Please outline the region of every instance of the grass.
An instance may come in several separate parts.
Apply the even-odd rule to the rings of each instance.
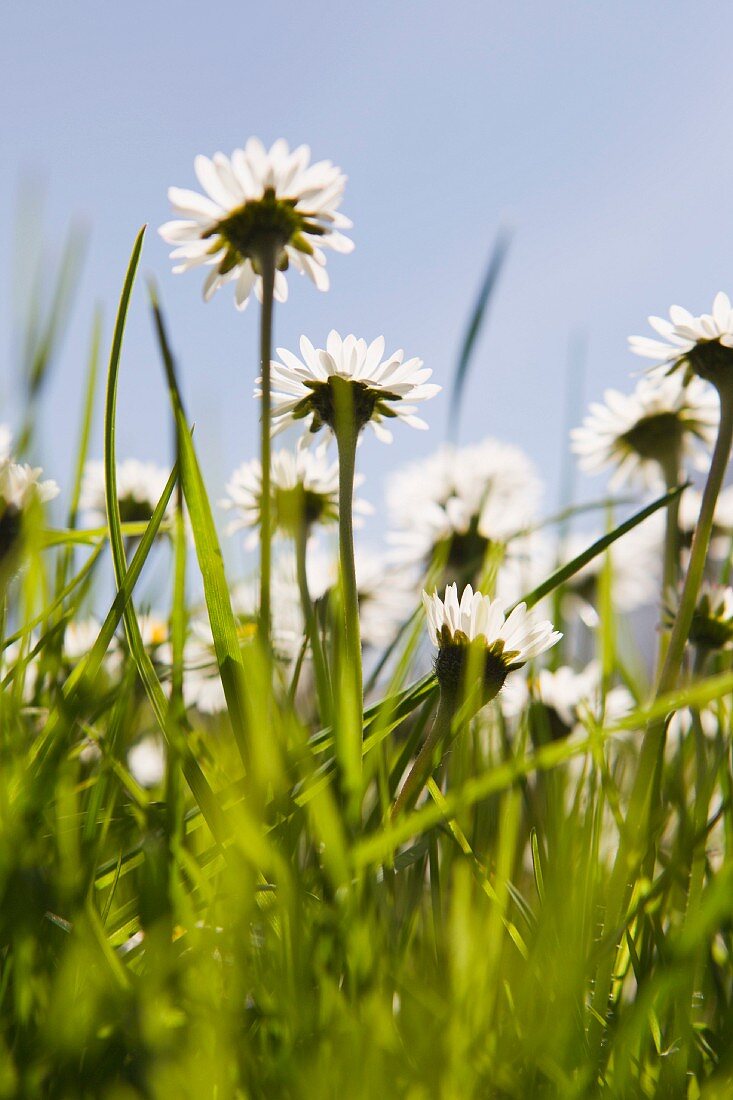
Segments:
[[[100,329],[95,320],[68,524],[51,531],[39,509],[24,517],[21,556],[3,570],[5,605],[0,731],[0,1096],[122,1100],[308,1098],[729,1097],[733,1092],[733,815],[730,746],[733,670],[725,652],[685,674],[656,700],[643,664],[626,658],[625,625],[614,612],[611,545],[674,498],[668,493],[609,532],[526,596],[531,605],[552,594],[559,613],[569,615],[564,588],[584,565],[606,553],[592,651],[602,661],[605,688],[625,682],[636,700],[630,713],[608,720],[586,708],[573,735],[553,733],[549,710],[531,699],[511,726],[495,702],[458,724],[416,810],[390,819],[400,781],[428,731],[438,692],[432,676],[418,675],[422,620],[415,616],[396,637],[367,696],[360,761],[343,748],[337,690],[333,730],[313,720],[313,688],[304,703],[294,679],[303,665],[273,670],[271,655],[247,636],[235,609],[156,290],[150,296],[178,441],[178,459],[149,524],[123,524],[115,487],[115,404],[126,318],[144,239],[140,232],[125,277],[108,363],[105,426],[108,528],[77,530],[77,510],[100,353]],[[213,720],[184,705],[184,657],[189,617],[186,577],[196,574],[203,592],[227,711]],[[638,860],[626,844],[640,830],[625,817],[645,727],[687,707],[691,720],[660,759],[659,803],[651,806]],[[143,642],[135,588],[149,557],[170,556],[169,661]],[[118,590],[91,649],[77,662],[64,655],[64,630],[88,608],[99,567],[109,554]],[[68,261],[29,360],[28,439],[44,375],[52,368],[61,302],[71,294]],[[165,742],[165,774],[143,787],[129,766],[129,749],[148,736]],[[458,396],[499,262],[495,257],[460,359]],[[324,631],[333,685],[345,683],[343,637]],[[113,666],[105,656],[117,638],[121,656]]]

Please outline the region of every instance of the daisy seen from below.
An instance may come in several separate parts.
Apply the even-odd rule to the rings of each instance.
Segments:
[[[329,160],[312,163],[309,146],[301,145],[291,151],[287,142],[280,138],[268,149],[254,136],[228,157],[219,151],[210,158],[199,154],[193,164],[203,193],[172,187],[167,194],[177,218],[162,225],[158,232],[166,242],[173,245],[174,274],[201,266],[209,269],[202,292],[208,301],[219,287],[233,282],[236,308],[244,309],[253,290],[261,302],[263,297],[262,274],[265,254],[272,257],[275,266],[274,295],[279,302],[287,299],[287,285],[284,272],[290,264],[302,274],[307,274],[321,291],[329,287],[324,248],[343,253],[352,252],[353,242],[340,231],[351,228],[351,222],[339,210],[347,177]]]
[[[435,763],[436,751],[441,744],[449,741],[455,721],[466,705],[473,714],[499,693],[508,675],[553,646],[562,636],[549,621],[536,618],[522,602],[506,614],[502,604],[467,585],[459,599],[456,583],[446,586],[443,600],[436,592],[430,595],[424,590],[422,596],[430,639],[438,651],[435,663],[435,673],[440,689],[440,699],[433,726],[403,783],[392,810],[392,818],[411,808],[418,797]]]
[[[714,441],[719,419],[719,408],[715,392],[697,378],[686,385],[680,376],[665,378],[642,378],[631,395],[608,389],[604,393],[605,403],[593,403],[583,425],[571,431],[572,449],[579,455],[581,468],[589,474],[616,467],[610,481],[612,489],[635,483],[652,490],[666,481],[668,485],[677,483],[681,464],[685,457],[695,455],[697,443],[709,447]]]
[[[639,356],[653,360],[657,366],[651,370],[669,374],[683,367],[687,368],[686,373],[694,373],[716,384],[728,373],[733,373],[733,309],[728,295],[721,291],[716,294],[710,314],[693,315],[690,311],[678,305],[670,306],[669,320],[655,316],[648,317],[649,323],[662,340],[639,336],[630,336],[629,343],[631,350]]]
[[[295,421],[303,420],[308,434],[311,438],[324,427],[338,436],[338,420],[343,419],[357,436],[368,423],[381,441],[392,442],[392,434],[384,425],[384,419],[398,419],[415,428],[426,429],[428,425],[416,416],[416,404],[433,397],[441,390],[440,386],[427,383],[433,372],[418,358],[405,359],[401,349],[385,357],[385,339],[381,336],[369,343],[353,335],[342,337],[333,329],[328,336],[325,349],[318,349],[303,335],[300,340],[301,359],[283,347],[276,350],[280,360],[272,362],[273,432],[279,432]]]
[[[456,583],[447,586],[442,600],[436,592],[431,595],[422,592],[430,640],[437,648],[436,673],[441,689],[457,690],[465,670],[466,652],[470,647],[482,653],[484,686],[490,699],[499,692],[507,675],[555,645],[562,637],[549,620],[537,620],[522,602],[506,614],[500,603],[466,585],[459,602]]]
[[[59,493],[59,488],[55,481],[49,480],[41,481],[42,468],[14,462],[7,456],[4,460],[0,460],[0,561],[2,561],[17,548],[18,542],[22,535],[24,518],[30,509],[54,499]]]

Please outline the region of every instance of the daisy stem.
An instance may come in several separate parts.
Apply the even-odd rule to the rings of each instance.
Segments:
[[[274,299],[274,287],[276,267],[276,248],[263,248],[259,259],[262,281],[262,297],[260,343],[261,374],[262,380],[261,415],[261,468],[262,472],[261,517],[260,596],[260,637],[269,650],[271,611],[271,370],[272,330]]]
[[[335,432],[339,459],[339,554],[345,637],[344,653],[347,677],[340,674],[344,725],[342,747],[342,765],[344,772],[344,793],[355,816],[360,798],[363,726],[363,692],[361,644],[353,533],[353,495],[358,429],[354,421],[350,392],[344,386],[341,395],[343,408],[337,409]]]
[[[431,772],[435,751],[438,745],[447,739],[450,733],[455,706],[455,700],[447,693],[441,690],[439,703],[433,725],[403,784],[392,810],[391,816],[393,821],[401,813],[412,808],[424,787]]]
[[[667,723],[665,719],[655,719],[647,727],[641,747],[638,766],[629,801],[626,819],[611,877],[606,917],[606,928],[620,931],[628,892],[644,866],[649,867],[654,858],[656,833],[659,827],[657,812],[660,800],[661,764]],[[655,701],[676,687],[707,558],[716,503],[724,480],[733,443],[733,385],[718,387],[721,411],[718,433],[691,547],[689,563],[664,662],[658,677],[655,695]],[[600,1021],[606,1018],[616,955],[610,950],[597,975],[593,1002],[594,1014],[589,1023],[591,1039],[600,1056],[602,1036]]]
[[[679,577],[679,520],[680,496],[678,495],[667,505],[664,547],[663,573],[660,606],[664,608],[666,598],[671,591],[676,591]],[[674,489],[681,481],[680,458],[679,452],[676,448],[662,464],[667,491]],[[663,667],[669,639],[669,632],[661,628],[657,664],[657,673]]]
[[[332,721],[331,712],[331,693],[329,677],[316,614],[308,587],[306,559],[308,528],[303,524],[295,539],[297,578],[304,618],[306,635],[312,651],[320,717],[322,725],[330,725]]]

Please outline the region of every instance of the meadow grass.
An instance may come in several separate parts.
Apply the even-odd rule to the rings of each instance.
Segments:
[[[125,521],[119,507],[115,438],[117,382],[124,363],[124,331],[144,238],[140,232],[126,273],[107,363],[104,433],[106,525],[80,528],[78,509],[102,349],[101,327],[95,320],[67,523],[51,529],[41,507],[28,507],[0,561],[5,600],[0,731],[0,1097],[124,1100],[272,1098],[728,1097],[733,1094],[732,943],[733,889],[730,732],[733,671],[727,650],[700,652],[654,694],[647,663],[632,654],[629,622],[615,610],[613,548],[680,495],[674,486],[618,524],[606,500],[607,532],[524,593],[528,606],[552,600],[554,625],[567,633],[550,667],[573,661],[573,637],[602,665],[602,693],[623,684],[632,702],[621,715],[581,705],[570,730],[533,691],[510,719],[499,701],[453,708],[414,807],[393,812],[400,786],[432,725],[440,688],[425,666],[424,616],[418,606],[369,664],[362,721],[345,590],[318,604],[310,619],[311,643],[285,664],[233,605],[211,503],[182,399],[157,290],[148,292],[169,393],[178,455],[150,521]],[[202,591],[225,708],[212,718],[184,699],[191,592]],[[34,440],[37,409],[54,359],[68,272],[57,304],[37,320],[28,360],[28,402],[20,449]],[[146,638],[137,606],[140,573],[155,555],[166,561],[167,659]],[[66,632],[93,604],[98,570],[110,559],[116,589],[84,654],[69,657]],[[567,596],[572,580],[599,561],[595,626],[580,629]],[[152,737],[165,746],[165,771],[149,784],[136,777],[129,750]],[[457,372],[457,398],[501,258],[493,257]],[[444,576],[448,563],[435,560],[425,569],[425,587]],[[670,716],[688,714],[674,742],[663,734]],[[311,662],[314,629],[324,665],[316,685]],[[487,559],[477,571],[488,591],[494,566]],[[561,526],[574,514],[571,505],[548,525]],[[645,751],[652,767],[640,787]]]

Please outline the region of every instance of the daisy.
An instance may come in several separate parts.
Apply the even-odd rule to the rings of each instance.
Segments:
[[[478,444],[460,448],[445,445],[422,461],[411,463],[391,475],[387,488],[387,504],[395,529],[389,537],[399,560],[427,565],[438,555],[445,561],[448,573],[474,579],[492,545],[503,545],[535,521],[541,492],[541,483],[529,458],[517,447],[489,438]]]
[[[45,503],[55,498],[59,492],[59,486],[52,480],[40,481],[42,468],[14,462],[7,458],[0,461],[0,560],[6,557],[17,543],[22,531],[24,514],[35,505]]]
[[[473,590],[470,584],[466,586],[459,602],[456,583],[446,587],[443,601],[436,593],[431,596],[423,590],[423,602],[426,612],[430,639],[437,648],[436,675],[442,688],[458,689],[465,666],[465,656],[468,649],[480,652],[483,660],[484,685],[493,697],[500,689],[508,673],[519,668],[557,643],[563,635],[554,630],[551,622],[535,619],[524,603],[518,604],[507,616],[498,601]]]
[[[148,522],[152,515],[168,480],[170,471],[151,462],[143,462],[136,459],[127,459],[117,464],[117,493],[122,523]],[[80,509],[85,515],[89,526],[105,526],[107,522],[106,510],[104,462],[96,460],[86,463],[80,499]],[[167,509],[168,516],[172,514],[175,505],[171,502]]]
[[[605,390],[605,404],[593,403],[583,425],[571,431],[572,448],[580,457],[581,469],[594,474],[608,467],[617,467],[610,481],[612,489],[635,482],[651,490],[660,484],[662,472],[671,462],[676,470],[682,458],[695,454],[695,443],[700,442],[707,446],[714,442],[719,416],[719,405],[715,392],[699,379],[693,379],[686,386],[680,376],[668,378],[645,378],[640,380],[632,394],[624,394],[614,390]]]
[[[219,151],[211,159],[198,155],[193,165],[204,194],[172,187],[167,193],[177,219],[166,223],[158,230],[164,241],[175,246],[170,258],[178,261],[173,273],[180,273],[201,265],[210,268],[202,291],[207,302],[221,285],[234,281],[235,305],[244,310],[252,290],[262,300],[262,256],[274,249],[276,256],[275,297],[279,302],[287,299],[287,285],[284,273],[290,263],[302,274],[307,274],[321,291],[329,287],[324,247],[343,253],[351,253],[354,243],[340,232],[353,224],[338,211],[347,178],[329,160],[310,164],[310,148],[304,144],[291,151],[285,140],[276,141],[268,152],[258,138],[250,138],[243,149],[236,149],[229,158]]]
[[[602,671],[598,661],[592,661],[582,671],[577,672],[568,666],[562,666],[554,671],[542,668],[532,686],[535,698],[556,716],[565,733],[573,729],[582,719],[584,710],[588,711],[599,721],[602,717],[608,724],[618,720],[633,709],[634,701],[628,689],[622,686],[612,687],[602,698]]]
[[[668,320],[654,316],[648,318],[651,327],[661,336],[662,341],[635,335],[629,338],[630,349],[636,354],[654,360],[658,366],[652,370],[669,374],[681,367],[687,367],[686,373],[695,373],[711,381],[730,372],[733,365],[733,311],[728,294],[720,292],[715,296],[711,314],[694,315],[678,305],[670,307]]]
[[[140,786],[146,788],[157,787],[164,780],[166,759],[165,747],[161,739],[155,736],[146,736],[130,749],[127,756],[127,762],[131,775]]]
[[[304,528],[308,533],[316,523],[328,525],[338,521],[339,470],[337,462],[328,463],[322,449],[315,451],[300,449],[294,453],[284,450],[272,454],[271,473],[271,520],[273,533],[278,532],[296,538]],[[243,464],[235,470],[226,486],[227,496],[219,502],[221,509],[234,513],[234,518],[227,528],[227,534],[232,534],[242,529],[255,528],[245,544],[249,550],[258,544],[259,538],[257,528],[261,525],[262,467],[258,459]],[[367,502],[356,500],[353,509],[357,516],[369,515],[373,510]],[[363,484],[363,475],[356,475],[354,486]]]
[[[423,367],[422,360],[415,358],[405,360],[403,351],[399,350],[384,358],[385,340],[380,336],[369,344],[353,335],[342,337],[332,329],[328,336],[325,349],[316,349],[304,335],[300,340],[301,359],[282,347],[276,350],[281,362],[272,361],[273,435],[295,421],[304,420],[308,433],[314,436],[324,425],[331,431],[335,431],[337,415],[343,407],[350,410],[353,420],[353,429],[357,434],[368,423],[381,441],[390,443],[393,435],[383,425],[383,419],[398,419],[415,428],[426,429],[428,425],[415,415],[416,403],[432,398],[442,387],[426,383],[433,371]]]

